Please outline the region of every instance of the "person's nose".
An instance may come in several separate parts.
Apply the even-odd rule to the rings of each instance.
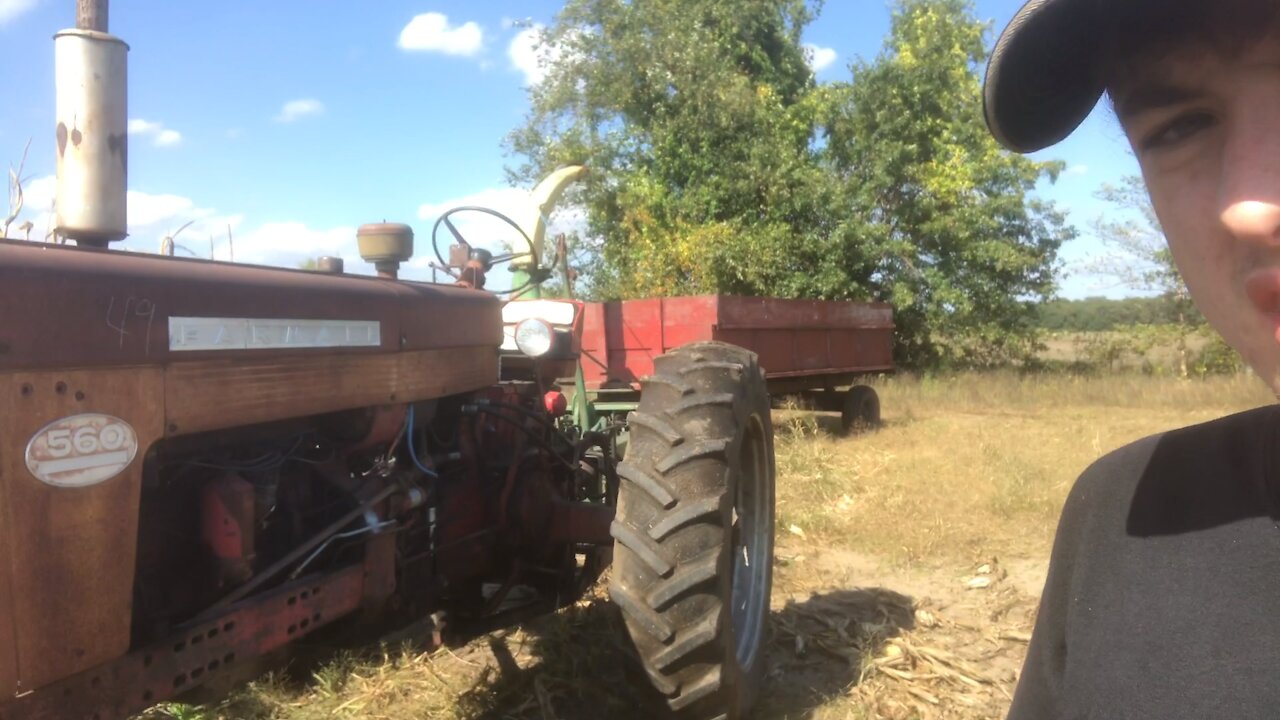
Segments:
[[[1280,246],[1280,206],[1272,202],[1256,200],[1239,200],[1228,205],[1222,212],[1221,219],[1224,225],[1234,236],[1241,240],[1260,244]]]
[[[1280,246],[1280,121],[1280,92],[1269,92],[1266,98],[1255,98],[1255,102],[1245,104],[1235,121],[1229,125],[1223,161],[1220,209],[1220,220],[1227,230],[1239,240],[1269,246]]]

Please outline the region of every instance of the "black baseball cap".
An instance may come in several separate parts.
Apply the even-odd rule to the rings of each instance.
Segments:
[[[986,122],[994,137],[1008,149],[1022,153],[1034,152],[1061,141],[1079,126],[1096,105],[1104,90],[1097,61],[1103,44],[1103,7],[1109,0],[1029,0],[1015,15],[996,43],[987,68],[983,97]]]

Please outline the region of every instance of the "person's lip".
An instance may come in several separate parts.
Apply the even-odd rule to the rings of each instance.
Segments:
[[[1257,311],[1263,315],[1271,322],[1273,332],[1280,336],[1280,271],[1280,267],[1266,267],[1251,272],[1245,279],[1244,287],[1247,298]],[[1276,339],[1280,343],[1280,337]]]
[[[1280,267],[1265,267],[1250,272],[1245,279],[1245,291],[1249,300],[1257,310],[1265,314],[1275,314],[1280,313]]]

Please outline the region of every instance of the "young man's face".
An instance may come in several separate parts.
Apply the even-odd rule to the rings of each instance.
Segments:
[[[1157,214],[1168,239],[1172,254],[1199,308],[1218,331],[1275,390],[1280,391],[1280,40],[1263,41],[1231,58],[1202,47],[1187,47],[1170,55],[1133,63],[1132,70],[1120,74],[1109,89],[1120,119],[1140,163]]]

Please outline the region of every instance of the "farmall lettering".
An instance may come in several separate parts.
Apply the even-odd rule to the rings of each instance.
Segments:
[[[381,343],[380,323],[376,321],[194,317],[170,317],[169,322],[170,351],[250,350],[259,349],[361,347],[378,347]]]
[[[100,483],[119,474],[133,461],[137,451],[137,437],[132,427],[121,419],[105,414],[81,414],[54,421],[37,432],[28,443],[25,459],[28,469],[36,478],[50,485],[62,487],[84,487]]]

